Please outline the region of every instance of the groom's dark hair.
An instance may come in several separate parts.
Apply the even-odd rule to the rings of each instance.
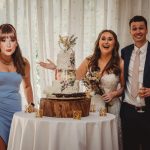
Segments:
[[[130,19],[129,24],[130,28],[131,27],[131,23],[134,22],[139,22],[143,21],[147,29],[147,22],[146,18],[145,18],[142,16],[134,16],[134,17]]]

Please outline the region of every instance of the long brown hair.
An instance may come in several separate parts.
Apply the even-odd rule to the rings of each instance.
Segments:
[[[17,38],[17,36],[15,28],[10,24],[2,24],[0,27],[0,41],[1,41],[7,38],[8,35],[12,40],[16,40],[17,44],[17,46],[14,53],[12,55],[13,62],[15,67],[16,67],[16,72],[22,75],[23,77],[25,74],[25,61],[23,57],[22,56],[21,50],[18,43]]]
[[[121,74],[120,73],[120,67],[119,67],[120,62],[119,51],[118,53],[119,49],[119,43],[117,37],[117,36],[112,30],[108,30],[106,29],[99,33],[98,37],[95,43],[93,55],[92,56],[87,58],[89,61],[89,63],[88,68],[92,70],[90,71],[97,71],[101,69],[100,67],[99,69],[98,62],[98,61],[101,56],[101,51],[99,45],[99,41],[103,33],[108,32],[112,34],[115,40],[115,45],[112,52],[112,56],[105,69],[106,72],[108,73],[112,72],[116,74],[117,75]]]

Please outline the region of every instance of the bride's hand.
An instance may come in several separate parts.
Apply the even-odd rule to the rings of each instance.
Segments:
[[[114,96],[113,92],[108,92],[110,93],[103,94],[102,97],[103,100],[108,103],[109,102],[114,98]]]
[[[56,66],[51,60],[47,59],[48,62],[47,63],[45,62],[39,62],[39,65],[44,68],[54,70],[56,69]]]

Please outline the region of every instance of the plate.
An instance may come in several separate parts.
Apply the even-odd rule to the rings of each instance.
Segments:
[[[86,95],[86,93],[84,92],[79,92],[77,93],[72,93],[68,94],[60,93],[53,93],[52,95],[56,96],[58,98],[62,97],[67,98],[73,97],[71,98],[80,97],[85,97]]]
[[[63,97],[58,97],[54,95],[53,95],[46,97],[52,100],[63,100],[61,101],[65,100],[63,101],[68,100],[84,100],[82,99],[86,96],[78,97],[67,97],[61,96]]]

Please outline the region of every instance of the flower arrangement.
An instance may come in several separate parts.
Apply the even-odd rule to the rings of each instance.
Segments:
[[[69,36],[63,36],[59,35],[59,41],[58,41],[60,48],[66,51],[67,51],[71,48],[76,44],[76,39],[78,38],[73,36],[75,35]]]
[[[97,71],[88,71],[88,72],[85,77],[84,77],[82,81],[83,81],[83,85],[86,87],[87,91],[94,92],[94,94],[96,94],[103,95],[105,92],[101,85],[101,80],[99,76],[99,72]]]

